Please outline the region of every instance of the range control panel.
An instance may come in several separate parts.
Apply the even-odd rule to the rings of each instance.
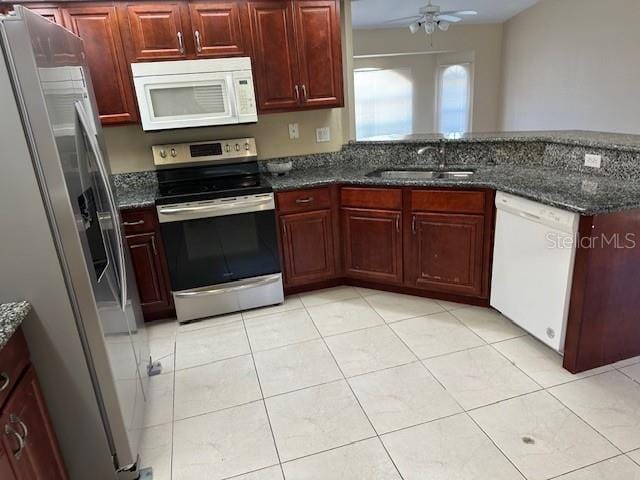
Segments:
[[[229,163],[249,161],[257,159],[257,150],[254,138],[240,138],[242,139],[218,140],[204,142],[158,145],[152,147],[153,156],[155,165],[163,167],[170,166],[178,167],[182,164],[189,165],[203,162],[212,163]]]

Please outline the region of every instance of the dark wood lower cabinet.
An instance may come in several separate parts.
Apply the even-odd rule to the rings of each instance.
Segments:
[[[283,264],[285,280],[285,286],[295,286],[303,284],[320,282],[336,276],[336,267],[334,247],[332,210],[319,210],[306,212],[289,214],[280,216],[282,242]]]
[[[333,280],[333,284],[358,282],[363,286],[385,288],[396,291],[484,305],[488,304],[494,212],[493,193],[482,189],[425,189],[346,186],[341,188],[325,187],[281,192],[277,194],[281,233],[285,286],[292,292],[315,288],[320,281]],[[339,216],[339,222],[333,227],[338,231],[332,232],[332,215]]]
[[[345,276],[389,283],[401,284],[403,280],[402,239],[401,227],[402,223],[402,212],[395,211],[343,208],[341,212],[342,220],[342,240]]]
[[[484,248],[484,216],[479,215],[430,213],[412,213],[410,243],[406,260],[407,271],[411,273],[410,283],[420,288],[466,295],[477,296],[482,293],[482,283]]]
[[[127,236],[127,241],[134,270],[141,304],[145,317],[152,317],[160,312],[171,310],[171,296],[163,266],[164,260],[160,255],[158,246],[159,242],[156,232],[143,234]]]
[[[157,220],[157,216],[154,207],[122,211],[125,233],[136,280],[137,287],[144,318],[148,321],[173,316],[174,308],[164,247]]]
[[[30,363],[29,353],[22,330],[18,329],[0,351],[0,378],[4,379],[0,401],[0,480],[64,480],[68,478],[35,372]]]
[[[18,480],[14,473],[10,462],[9,455],[0,443],[0,478],[4,480]]]
[[[62,480],[67,478],[57,443],[34,371],[32,366],[19,383],[7,404],[4,408],[0,423],[3,429],[3,443],[17,480]]]

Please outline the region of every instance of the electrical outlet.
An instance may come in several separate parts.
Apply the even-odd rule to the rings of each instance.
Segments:
[[[601,155],[591,154],[585,154],[585,160],[584,165],[588,167],[599,168],[601,168],[601,163],[602,157]]]
[[[298,139],[299,139],[299,124],[297,123],[293,123],[289,124],[289,136],[291,140]]]
[[[316,139],[317,143],[329,142],[331,140],[330,127],[324,127],[320,128],[316,128]]]

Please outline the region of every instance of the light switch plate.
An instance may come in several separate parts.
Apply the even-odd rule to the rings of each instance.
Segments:
[[[601,168],[601,163],[602,157],[601,155],[591,154],[585,154],[585,160],[584,165],[588,167],[599,168]]]
[[[323,127],[321,128],[317,128],[316,131],[316,139],[317,143],[329,142],[331,139],[330,128],[328,127]]]
[[[299,124],[297,123],[290,123],[289,126],[289,136],[291,140],[298,139],[299,139]]]

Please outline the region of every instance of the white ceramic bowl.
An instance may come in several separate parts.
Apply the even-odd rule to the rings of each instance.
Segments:
[[[282,175],[286,175],[292,168],[292,161],[288,161],[276,162],[267,162],[267,168],[268,172],[275,176]]]

